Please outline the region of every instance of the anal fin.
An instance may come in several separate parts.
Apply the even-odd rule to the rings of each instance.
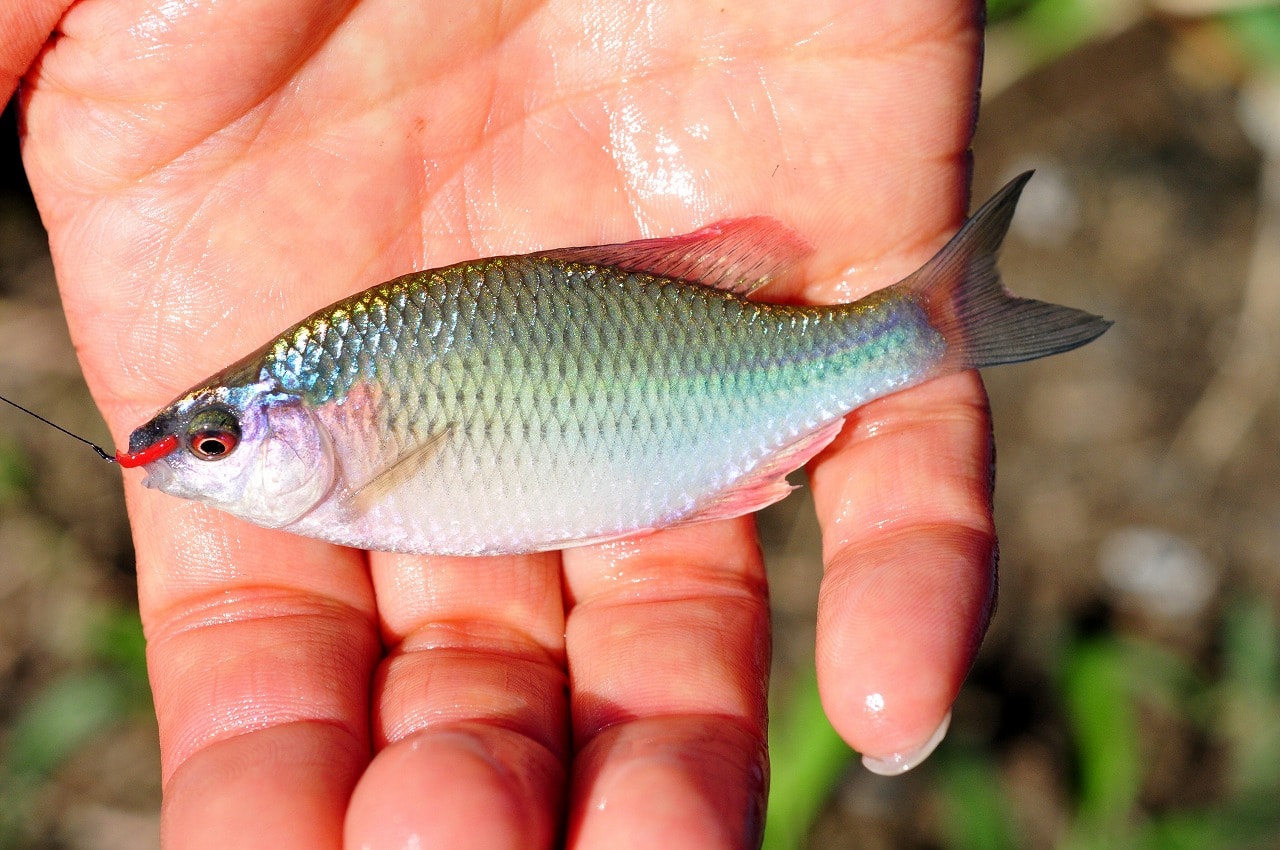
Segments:
[[[786,446],[729,489],[717,494],[695,512],[675,525],[736,517],[759,510],[784,498],[796,488],[786,482],[786,476],[812,459],[836,437],[843,425],[843,418],[837,418],[813,432]]]

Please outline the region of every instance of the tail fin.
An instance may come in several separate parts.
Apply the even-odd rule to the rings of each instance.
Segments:
[[[1011,295],[1002,285],[995,261],[1011,221],[1021,192],[1033,172],[1027,171],[1011,181],[977,211],[943,249],[922,268],[899,284],[910,292],[912,298],[926,307],[930,322],[947,341],[947,366],[953,369],[977,368],[1024,361],[1068,351],[1092,341],[1110,327],[1112,322],[1080,310]]]

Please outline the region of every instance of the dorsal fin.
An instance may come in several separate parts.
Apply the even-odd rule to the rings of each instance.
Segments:
[[[777,220],[764,215],[720,221],[688,234],[639,240],[616,244],[558,249],[537,253],[532,256],[591,265],[609,266],[629,271],[685,280],[744,295],[772,282],[785,278],[813,249],[804,239]]]

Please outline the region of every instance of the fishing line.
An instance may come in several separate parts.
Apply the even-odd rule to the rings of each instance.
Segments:
[[[74,433],[59,425],[3,396],[0,396],[0,400],[37,419],[65,434],[89,446],[103,459],[111,463],[116,463],[117,459],[108,453],[98,445],[87,439]]]

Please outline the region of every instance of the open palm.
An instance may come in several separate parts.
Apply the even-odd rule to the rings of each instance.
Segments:
[[[394,275],[483,255],[682,233],[728,215],[772,214],[816,245],[802,289],[763,297],[845,301],[908,273],[937,247],[963,213],[978,45],[970,2],[675,3],[503,2],[81,0],[55,24],[59,33],[24,75],[25,161],[50,237],[67,314],[89,383],[118,440],[176,394],[318,307]],[[367,554],[250,526],[204,507],[142,490],[138,473],[125,473],[165,773],[164,840],[171,847],[540,847],[735,847],[758,841],[765,787],[765,687],[769,658],[767,594],[750,519],[696,525],[617,544],[523,557],[456,559]],[[811,469],[827,554],[817,650],[823,697],[834,726],[856,747],[880,759],[919,748],[944,717],[980,639],[993,592],[987,415],[979,383],[966,374],[865,406]]]

